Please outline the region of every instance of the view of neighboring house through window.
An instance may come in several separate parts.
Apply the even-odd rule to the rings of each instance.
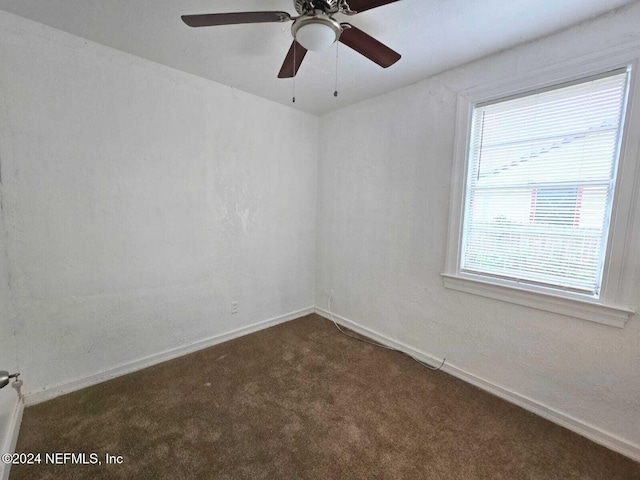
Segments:
[[[574,83],[518,97],[475,106],[470,143],[460,266],[462,272],[546,286],[598,296],[604,264],[625,107],[628,72],[624,69]]]

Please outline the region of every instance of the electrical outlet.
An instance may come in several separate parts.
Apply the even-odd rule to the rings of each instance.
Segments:
[[[239,303],[238,301],[234,301],[232,302],[231,303],[231,314],[237,314],[239,310]]]

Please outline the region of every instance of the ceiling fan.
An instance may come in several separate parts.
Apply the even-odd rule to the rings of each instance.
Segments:
[[[291,30],[294,38],[277,78],[290,78],[296,75],[308,50],[315,51],[328,47],[338,41],[346,45],[384,68],[391,66],[401,58],[399,54],[358,28],[348,23],[341,23],[334,19],[333,15],[340,13],[347,15],[354,15],[361,12],[395,2],[400,0],[294,0],[294,6],[299,16],[293,17],[284,11],[266,11],[189,15],[182,15],[183,22],[191,27],[200,27],[252,23],[286,22],[293,21]]]

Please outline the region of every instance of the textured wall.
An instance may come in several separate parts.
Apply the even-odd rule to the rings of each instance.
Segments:
[[[320,135],[332,141],[320,145],[316,275],[316,305],[326,308],[328,290],[335,290],[333,308],[338,314],[438,358],[444,357],[463,370],[618,436],[640,447],[640,320],[634,316],[623,330],[446,289],[441,280],[446,250],[457,91],[516,74],[520,74],[640,38],[640,5],[635,6],[551,37],[479,61],[378,98],[323,116]],[[636,282],[633,308],[640,307],[640,280]]]
[[[6,241],[6,232],[4,228],[3,201],[3,187],[0,181],[0,370],[9,370],[11,374],[16,370],[15,344],[13,333],[13,320],[9,313],[10,296]],[[0,391],[0,454],[4,453],[4,449],[10,420],[17,398],[15,390],[8,386]],[[2,179],[2,160],[0,156],[0,180]],[[2,477],[3,465],[0,463],[0,478]]]
[[[113,368],[118,365],[313,305],[313,278],[318,118],[283,106],[0,12],[0,149],[9,258],[21,369],[27,393]],[[239,301],[239,313],[231,316],[231,301]]]

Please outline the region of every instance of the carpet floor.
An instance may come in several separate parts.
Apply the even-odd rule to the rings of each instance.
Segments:
[[[331,323],[315,315],[311,315],[78,391],[26,409],[16,452],[40,452],[43,456],[41,465],[15,465],[11,471],[11,480],[57,479],[328,479],[537,479],[640,479],[640,464],[444,373],[429,371],[406,356],[355,341],[340,334]],[[55,452],[87,453],[97,453],[102,465],[46,464],[44,454]],[[106,454],[122,457],[122,464],[104,464]]]

